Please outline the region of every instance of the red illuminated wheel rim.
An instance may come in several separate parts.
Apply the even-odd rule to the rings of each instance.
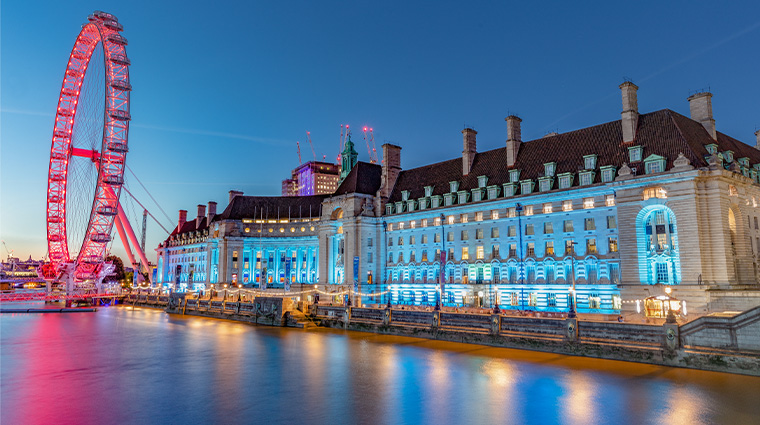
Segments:
[[[130,117],[130,104],[129,60],[126,53],[127,40],[121,35],[122,27],[114,15],[97,11],[90,15],[79,34],[69,57],[56,111],[49,167],[46,216],[48,248],[51,264],[56,268],[65,262],[75,264],[75,281],[95,279],[103,263],[111,238],[111,232],[119,207],[119,198],[124,179],[125,160],[128,149],[128,133]]]

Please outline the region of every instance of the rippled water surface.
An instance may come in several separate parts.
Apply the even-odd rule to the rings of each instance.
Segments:
[[[0,314],[0,424],[126,423],[135,424],[161,423],[442,424],[603,424],[697,424],[720,423],[729,424],[760,423],[760,378],[555,355],[551,354],[352,332],[257,327],[233,322],[191,317],[171,316],[155,309],[102,308],[96,313],[42,314]]]

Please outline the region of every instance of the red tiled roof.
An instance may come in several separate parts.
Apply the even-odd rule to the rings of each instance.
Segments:
[[[760,151],[722,133],[717,133],[717,141],[713,140],[701,124],[671,110],[666,109],[639,116],[636,138],[632,143],[623,144],[621,120],[521,143],[516,163],[511,169],[520,169],[520,180],[531,179],[535,181],[544,174],[544,163],[556,162],[556,175],[569,172],[576,173],[584,167],[584,155],[597,154],[595,183],[601,182],[600,167],[611,165],[620,168],[625,163],[642,171],[643,163],[629,164],[628,146],[643,146],[642,160],[653,154],[666,157],[666,168],[670,169],[680,153],[684,154],[695,167],[707,166],[705,145],[716,142],[720,151],[733,150],[735,159],[748,157],[751,164],[760,163]],[[470,173],[466,176],[462,175],[462,157],[411,169],[401,171],[389,200],[393,203],[402,199],[401,191],[408,190],[410,199],[417,199],[424,196],[424,186],[434,186],[433,195],[440,195],[450,192],[449,181],[459,181],[459,190],[469,190],[478,187],[477,176],[488,176],[487,185],[501,185],[509,181],[505,147],[476,154]],[[553,188],[557,187],[556,178]]]

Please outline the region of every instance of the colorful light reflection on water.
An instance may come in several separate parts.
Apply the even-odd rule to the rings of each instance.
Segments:
[[[483,424],[544,424],[661,423],[665,424],[756,423],[760,420],[760,378],[653,366],[391,336],[318,329],[309,331],[252,326],[228,321],[167,315],[155,309],[101,308],[97,313],[0,315],[1,419],[2,424],[80,423],[260,423]]]

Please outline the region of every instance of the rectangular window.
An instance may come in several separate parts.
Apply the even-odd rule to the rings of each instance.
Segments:
[[[616,236],[614,237],[610,237],[608,238],[609,242],[609,252],[611,253],[618,252],[618,241]]]
[[[547,191],[551,190],[552,179],[543,178],[545,179],[539,179],[539,190],[542,192],[547,192]]]
[[[422,244],[427,244],[428,242],[428,235],[424,234],[421,239]]]
[[[754,228],[757,229],[758,229],[758,218],[756,217],[754,217]]]
[[[545,255],[548,256],[553,256],[554,254],[554,242],[552,241],[546,241],[545,244]]]
[[[597,252],[596,239],[591,238],[593,239],[587,239],[586,253],[589,254],[597,254]]]
[[[616,264],[609,264],[609,274],[610,282],[613,284],[618,284],[620,281],[620,271],[619,264],[614,263]]]
[[[481,240],[479,239],[483,239],[483,229],[476,229],[476,239]]]
[[[410,242],[408,243],[412,244],[415,244],[416,242],[416,237],[412,235],[411,237],[410,235]]]
[[[492,220],[496,220],[499,219],[499,211],[497,210],[492,210],[491,213],[491,218]]]
[[[434,236],[434,242],[436,243],[440,243],[441,241],[441,235],[439,233],[435,233]]]
[[[468,240],[469,239],[468,235],[468,231],[466,230],[462,230],[461,233],[461,240],[464,241]]]
[[[606,169],[602,170],[602,182],[612,182],[614,178],[614,169],[609,168],[611,169]]]
[[[545,170],[544,174],[549,177],[554,176],[555,170],[555,163],[551,162],[553,163],[548,163],[544,164],[545,168]]]
[[[455,217],[453,215],[449,215],[447,218],[448,224],[451,225],[455,223]]]
[[[462,247],[462,251],[461,259],[464,260],[468,260],[469,258],[469,251],[468,247]]]
[[[439,226],[441,225],[441,221],[440,217],[435,217],[434,220],[434,226]]]
[[[557,306],[556,301],[556,294],[554,293],[548,293],[547,296],[547,306],[550,307],[555,307]]]
[[[405,226],[405,223],[404,222],[400,222],[399,224],[398,222],[398,226],[399,230],[403,230]]]
[[[517,236],[516,235],[516,227],[515,225],[512,225],[508,226],[508,236],[511,237]]]
[[[607,228],[609,229],[613,229],[617,227],[616,222],[616,217],[614,216],[607,216]]]
[[[528,242],[527,245],[527,256],[531,257],[535,256],[535,243],[533,242]]]
[[[476,259],[482,260],[483,258],[484,260],[484,247],[481,245],[480,245],[476,247]]]
[[[629,159],[631,163],[641,161],[642,155],[642,147],[640,146],[631,146],[633,147],[629,147]]]
[[[368,238],[367,243],[368,241],[368,247],[372,247],[373,245],[373,240],[372,238]]]
[[[467,223],[468,221],[468,215],[466,214],[461,214],[460,217],[460,222],[463,223]]]
[[[493,245],[492,246],[492,258],[494,259],[498,259],[499,257],[499,248],[500,248],[499,244],[495,244]],[[494,273],[495,272],[498,270],[498,266],[494,269]]]
[[[573,255],[574,253],[574,242],[571,240],[566,240],[565,243],[565,255]]]
[[[398,245],[400,246],[404,245],[404,241],[403,237],[399,237],[398,240]]]
[[[615,204],[615,200],[614,195],[610,194],[609,195],[605,195],[605,205],[609,207],[614,206]]]
[[[510,295],[510,305],[513,306],[518,306],[519,304],[519,293],[517,292],[512,292]]]
[[[646,172],[647,174],[658,173],[662,172],[662,165],[660,160],[655,160],[646,164]]]
[[[479,212],[481,211],[475,213],[475,220],[479,222],[479,221],[483,221],[483,212]]]
[[[422,219],[421,222],[421,227],[425,228],[426,227],[428,226],[428,219]]]
[[[534,225],[532,224],[526,224],[525,229],[525,234],[528,235],[534,235]]]
[[[410,221],[410,227],[411,229],[415,229],[416,227],[416,222],[417,221],[414,220]]]
[[[495,227],[493,228],[491,228],[491,238],[498,238],[499,236],[499,228]]]
[[[509,244],[509,257],[514,257],[517,255],[516,252],[516,244],[512,243],[513,244]]]
[[[519,180],[520,170],[510,170],[510,174],[509,172],[510,178],[510,182],[514,183],[518,181]]]
[[[594,198],[592,197],[588,197],[583,199],[583,205],[584,209],[590,209],[594,208]]]
[[[454,236],[453,232],[447,232],[447,241],[452,242],[454,241]]]
[[[531,292],[529,295],[529,300],[528,305],[532,307],[538,306],[537,305],[537,293],[535,292]]]
[[[552,222],[545,222],[544,225],[544,234],[552,234],[553,232],[553,226]]]
[[[508,218],[512,218],[516,217],[516,208],[514,207],[509,207],[507,211],[507,216]]]
[[[524,215],[527,216],[532,216],[533,214],[533,207],[532,205],[528,205],[524,207]]]
[[[572,206],[572,201],[570,200],[564,200],[562,203],[562,210],[565,211],[572,211],[573,207]]]
[[[367,262],[369,263],[373,263],[373,255],[370,251],[368,254],[368,257]]]
[[[421,261],[425,262],[429,261],[428,260],[427,250],[422,250],[421,255]]]
[[[667,264],[663,263],[656,263],[656,273],[657,283],[667,283],[668,279]]]
[[[583,185],[590,185],[592,182],[592,173],[588,172],[585,172],[580,174],[580,184]]]
[[[597,229],[596,228],[595,226],[595,222],[594,218],[585,218],[584,223],[584,230],[588,231]]]
[[[543,206],[543,213],[546,214],[552,213],[552,204],[550,203],[544,203]]]
[[[559,183],[560,189],[565,189],[570,187],[572,183],[572,176],[561,176],[559,179]]]
[[[567,233],[568,232],[572,232],[574,231],[573,227],[573,223],[572,220],[564,220],[563,225],[563,231]]]

